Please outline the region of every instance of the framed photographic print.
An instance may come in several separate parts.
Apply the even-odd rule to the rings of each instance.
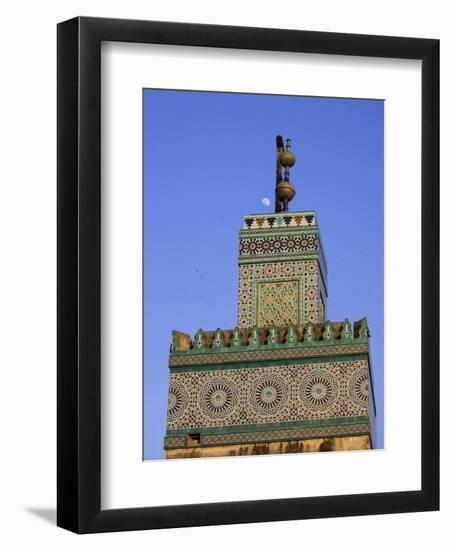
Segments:
[[[58,525],[79,533],[435,510],[439,504],[439,277],[439,40],[81,17],[58,24]]]

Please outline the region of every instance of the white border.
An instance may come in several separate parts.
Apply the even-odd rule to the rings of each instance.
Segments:
[[[296,497],[420,489],[420,245],[421,63],[417,61],[350,57],[118,43],[102,43],[102,505],[103,509],[192,503]],[[159,461],[142,462],[142,91],[146,87],[386,99],[385,118],[385,432],[386,450],[348,453],[325,453],[254,457]]]

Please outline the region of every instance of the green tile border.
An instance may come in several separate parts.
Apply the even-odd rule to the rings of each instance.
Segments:
[[[166,437],[187,435],[190,433],[199,433],[202,435],[207,435],[225,433],[245,433],[296,428],[303,428],[346,425],[366,423],[369,424],[369,416],[356,416],[354,417],[337,417],[322,419],[309,419],[292,421],[275,423],[231,425],[215,427],[204,427],[184,428],[166,431]]]
[[[360,418],[360,421],[343,423],[324,424],[317,426],[297,426],[277,428],[270,424],[269,431],[264,429],[264,425],[259,425],[256,431],[242,430],[230,432],[221,431],[221,432],[210,433],[195,431],[200,434],[200,445],[189,445],[187,442],[188,433],[172,435],[167,435],[164,439],[164,449],[170,449],[181,448],[190,449],[206,447],[220,447],[230,445],[246,445],[276,443],[290,441],[301,441],[307,439],[311,439],[368,435],[371,439],[371,431],[370,424],[367,417],[354,417],[353,419]],[[221,441],[219,437],[214,441],[214,436],[225,436],[225,441]],[[305,433],[291,433],[294,431],[303,432]],[[206,441],[209,437],[210,442]]]

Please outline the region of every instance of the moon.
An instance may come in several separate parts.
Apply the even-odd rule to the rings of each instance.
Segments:
[[[270,199],[266,197],[262,199],[262,204],[265,206],[270,206]]]

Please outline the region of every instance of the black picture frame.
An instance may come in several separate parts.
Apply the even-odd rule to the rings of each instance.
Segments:
[[[362,515],[438,510],[439,506],[439,40],[425,39],[179,23],[78,17],[58,24],[58,121],[57,132],[58,154],[58,276],[57,477],[57,525],[77,533],[85,533]],[[391,58],[418,59],[422,61],[422,186],[421,190],[422,210],[421,385],[421,491],[414,491],[200,504],[105,510],[101,510],[101,423],[100,406],[101,384],[101,296],[100,225],[101,199],[100,182],[101,68],[100,53],[102,41],[145,43]]]

